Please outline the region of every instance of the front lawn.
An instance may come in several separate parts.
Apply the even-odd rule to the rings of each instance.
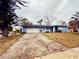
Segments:
[[[55,41],[69,48],[79,47],[79,33],[44,33],[44,35],[50,38],[50,39]]]
[[[22,37],[22,34],[18,34],[20,35],[13,35],[9,37],[5,38],[0,38],[0,55],[4,53],[5,51],[6,53],[6,50],[10,47]]]

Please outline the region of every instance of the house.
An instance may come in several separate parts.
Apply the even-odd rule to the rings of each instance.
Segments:
[[[68,32],[68,26],[55,25],[51,26],[43,25],[22,25],[21,27],[21,31],[24,33],[34,33],[47,32]]]

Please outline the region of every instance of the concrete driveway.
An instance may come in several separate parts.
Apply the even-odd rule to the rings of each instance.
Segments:
[[[48,38],[42,34],[40,33],[36,33],[38,34],[25,34],[21,39],[20,37],[19,41],[14,44],[12,44],[14,45],[10,47],[4,54],[0,56],[0,59],[33,59],[39,57],[45,56],[53,53],[62,52],[69,49],[69,48],[66,47],[52,40],[48,40],[50,39]]]

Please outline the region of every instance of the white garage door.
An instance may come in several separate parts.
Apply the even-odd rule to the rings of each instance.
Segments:
[[[29,28],[25,31],[27,31],[27,33],[40,33],[40,29],[36,28]]]

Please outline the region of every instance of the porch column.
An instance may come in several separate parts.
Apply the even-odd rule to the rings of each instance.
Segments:
[[[59,27],[55,26],[55,32],[58,32],[58,28]]]

